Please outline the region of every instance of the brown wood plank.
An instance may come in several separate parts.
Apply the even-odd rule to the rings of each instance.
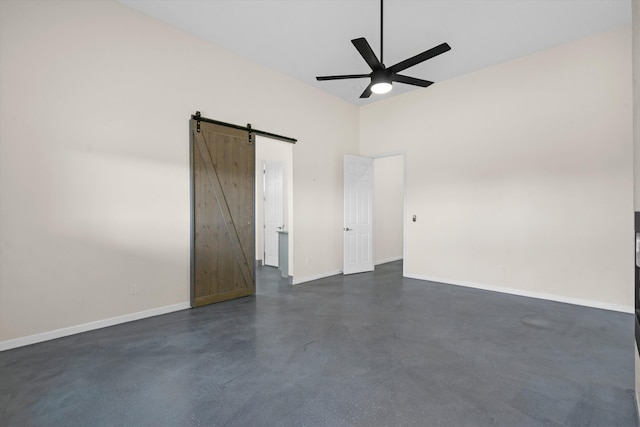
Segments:
[[[247,289],[238,289],[214,295],[199,297],[194,300],[193,307],[197,307],[210,304],[224,301],[241,297],[253,295],[254,291]]]
[[[206,174],[219,210],[221,215],[220,220],[223,224],[227,235],[229,239],[232,251],[242,271],[243,277],[245,284],[249,284],[253,282],[253,275],[249,268],[249,263],[243,250],[239,235],[239,230],[235,222],[228,203],[228,197],[233,201],[235,191],[225,194],[219,175],[213,164],[211,153],[204,139],[204,131],[195,136],[196,146],[196,151],[203,161],[205,168]],[[224,160],[227,167],[231,166],[227,163],[234,159],[230,156],[225,156]],[[224,182],[227,187],[231,187],[228,175],[225,174]]]

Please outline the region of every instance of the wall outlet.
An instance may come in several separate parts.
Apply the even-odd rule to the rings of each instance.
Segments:
[[[137,284],[133,283],[129,285],[129,295],[136,295],[138,290],[137,289]]]

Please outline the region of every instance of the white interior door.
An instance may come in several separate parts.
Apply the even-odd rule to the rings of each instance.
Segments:
[[[344,155],[344,249],[343,273],[349,274],[374,270],[373,252],[373,159],[368,157]]]
[[[264,264],[270,266],[278,267],[278,231],[284,229],[285,225],[284,208],[285,203],[284,192],[284,163],[277,161],[264,161],[264,212],[265,216],[264,223]]]

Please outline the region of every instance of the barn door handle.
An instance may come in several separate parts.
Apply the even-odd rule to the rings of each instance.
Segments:
[[[353,229],[346,227],[345,226],[344,231],[350,231]]]

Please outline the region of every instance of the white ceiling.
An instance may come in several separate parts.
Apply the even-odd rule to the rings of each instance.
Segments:
[[[362,105],[412,90],[430,90],[396,83],[392,92],[386,95],[373,95],[368,99],[358,98],[369,82],[365,79],[317,82],[314,76],[325,75],[370,73],[369,68],[349,40],[364,36],[379,57],[380,41],[380,0],[118,0],[122,3],[214,43],[247,58],[338,96],[356,105]],[[385,0],[384,5],[384,63],[389,66],[441,43],[448,42],[453,50],[404,71],[405,75],[438,82],[583,37],[631,23],[631,0]]]

